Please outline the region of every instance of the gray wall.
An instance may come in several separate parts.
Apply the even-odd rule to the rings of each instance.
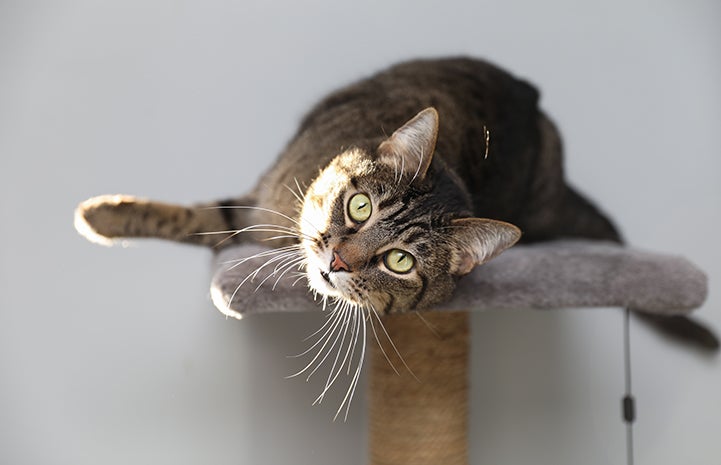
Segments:
[[[17,464],[284,464],[362,464],[365,460],[365,399],[357,397],[348,422],[331,422],[335,404],[310,407],[319,385],[283,378],[299,366],[284,356],[303,350],[302,338],[319,325],[318,315],[272,316],[226,321],[208,298],[210,252],[161,242],[137,242],[126,248],[102,248],[86,242],[72,230],[72,212],[76,203],[94,194],[123,192],[169,201],[190,202],[240,193],[253,183],[286,142],[303,112],[326,91],[403,58],[464,53],[486,57],[534,81],[543,90],[543,103],[565,133],[569,178],[612,212],[635,247],[685,255],[709,272],[711,296],[698,317],[721,329],[721,249],[718,238],[721,221],[721,4],[717,1],[603,1],[592,5],[577,1],[437,2],[341,2],[179,1],[2,1],[0,8],[0,463]],[[597,464],[622,463],[624,439],[618,404],[622,390],[621,315],[614,308],[536,313],[489,313],[474,316],[472,424],[472,463]],[[642,327],[633,326],[634,383],[638,399],[637,464],[716,464],[721,458],[721,373],[718,360],[680,349]]]

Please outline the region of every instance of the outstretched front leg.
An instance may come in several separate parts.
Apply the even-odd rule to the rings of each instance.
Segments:
[[[75,228],[90,241],[105,245],[111,245],[115,240],[123,238],[157,238],[208,246],[217,246],[223,241],[223,245],[231,243],[239,236],[235,233],[249,224],[250,210],[235,207],[252,207],[255,203],[253,198],[247,197],[227,201],[204,204],[189,207],[152,201],[125,195],[102,195],[82,202],[75,211]]]

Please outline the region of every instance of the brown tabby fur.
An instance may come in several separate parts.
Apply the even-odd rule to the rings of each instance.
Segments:
[[[328,274],[346,283],[345,297],[355,301],[370,300],[378,310],[393,311],[428,308],[450,296],[457,278],[472,266],[483,262],[514,242],[513,231],[488,222],[483,225],[508,234],[504,243],[491,232],[466,230],[460,235],[458,219],[473,216],[510,222],[522,230],[524,242],[564,237],[580,237],[621,242],[619,233],[600,211],[565,183],[561,160],[562,150],[558,131],[538,107],[538,93],[531,85],[484,61],[462,58],[406,62],[329,95],[309,112],[279,159],[246,196],[193,207],[184,207],[123,196],[100,196],[82,203],[76,212],[76,227],[91,240],[106,243],[120,237],[156,237],[211,246],[279,235],[271,232],[248,231],[221,242],[222,235],[202,233],[236,230],[258,224],[275,224],[299,238],[285,238],[281,245],[301,241],[311,287],[322,293],[338,293],[320,279],[335,249],[350,255],[363,270]],[[325,214],[333,219],[321,228],[308,228],[309,221],[298,221],[306,195],[330,165],[339,169],[333,196],[363,188],[384,198],[383,205],[376,205],[373,224],[359,228],[346,223],[343,200],[327,198]],[[381,161],[393,147],[387,132],[398,129],[421,109],[435,107],[440,127],[427,130],[424,160],[409,159],[408,172],[400,186],[396,181],[398,167]],[[412,273],[401,277],[376,266],[387,239],[393,237],[400,247],[413,248],[417,262]],[[471,242],[478,254],[466,259],[464,270],[459,267],[461,245]],[[692,323],[689,334],[702,332],[708,347],[718,343],[713,335]],[[671,320],[656,319],[657,324],[672,330],[689,324],[663,324]],[[213,208],[243,205],[260,209]],[[424,162],[422,176],[414,170]],[[358,168],[370,162],[370,171]],[[404,239],[417,242],[406,247]],[[370,251],[364,255],[352,251]]]
[[[352,303],[353,307],[384,314],[392,336],[402,342],[411,367],[425,378],[421,387],[392,378],[376,347],[372,380],[372,463],[466,463],[465,431],[467,316],[432,315],[441,333],[449,331],[439,342],[406,318],[408,310],[428,309],[450,296],[458,278],[515,243],[521,230],[525,242],[565,237],[577,237],[622,242],[613,224],[591,203],[566,184],[563,175],[559,132],[538,106],[538,92],[531,85],[484,61],[462,58],[405,62],[329,95],[310,111],[277,161],[246,196],[187,208],[124,196],[100,196],[81,203],[76,212],[76,227],[90,239],[104,244],[121,237],[156,237],[216,247],[226,231],[222,245],[283,235],[276,244],[289,247],[289,259],[278,265],[304,267],[311,290]],[[349,217],[349,201],[356,194],[368,195],[373,207],[369,219],[358,222]],[[406,274],[392,271],[387,259],[395,248],[413,256],[413,266]],[[683,322],[697,333],[700,327],[686,318]]]

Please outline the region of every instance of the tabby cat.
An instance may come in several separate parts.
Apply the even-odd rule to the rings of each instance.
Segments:
[[[604,214],[565,182],[562,167],[562,150],[558,131],[538,106],[539,93],[533,86],[484,61],[462,58],[405,62],[329,95],[310,111],[277,161],[246,196],[190,207],[172,205],[125,196],[100,196],[81,203],[76,212],[76,226],[88,239],[105,243],[124,237],[156,237],[209,246],[225,246],[238,241],[273,239],[298,259],[285,262],[303,269],[312,291],[357,305],[369,305],[381,313],[428,309],[450,297],[459,278],[520,240],[527,242],[564,237],[577,237],[622,242],[618,231]],[[227,232],[224,242],[219,240],[218,232]]]

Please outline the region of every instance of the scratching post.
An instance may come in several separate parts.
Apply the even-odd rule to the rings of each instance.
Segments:
[[[414,313],[387,315],[382,318],[390,337],[419,381],[408,372],[390,344],[381,337],[384,351],[398,371],[398,376],[372,338],[367,342],[372,346],[369,401],[370,415],[370,465],[467,465],[469,316],[464,310],[544,309],[590,307],[620,307],[650,314],[667,316],[687,314],[704,303],[707,291],[707,278],[703,272],[683,258],[622,247],[617,244],[584,240],[570,240],[516,246],[461,279],[452,299],[435,312],[423,312],[420,317]],[[301,311],[319,311],[304,285],[293,286],[293,279],[274,280],[256,293],[253,285],[237,289],[238,283],[261,265],[264,259],[250,260],[235,267],[227,263],[267,250],[257,245],[245,244],[224,249],[217,256],[217,269],[211,287],[212,302],[226,315],[238,318],[254,313]]]
[[[399,465],[403,464],[424,465],[467,465],[468,399],[469,315],[465,312],[426,312],[423,317],[425,322],[417,314],[397,314],[384,317],[383,322],[391,339],[400,350],[404,360],[417,379],[411,375],[388,342],[384,342],[382,350],[377,344],[373,344],[370,379],[370,465]]]

